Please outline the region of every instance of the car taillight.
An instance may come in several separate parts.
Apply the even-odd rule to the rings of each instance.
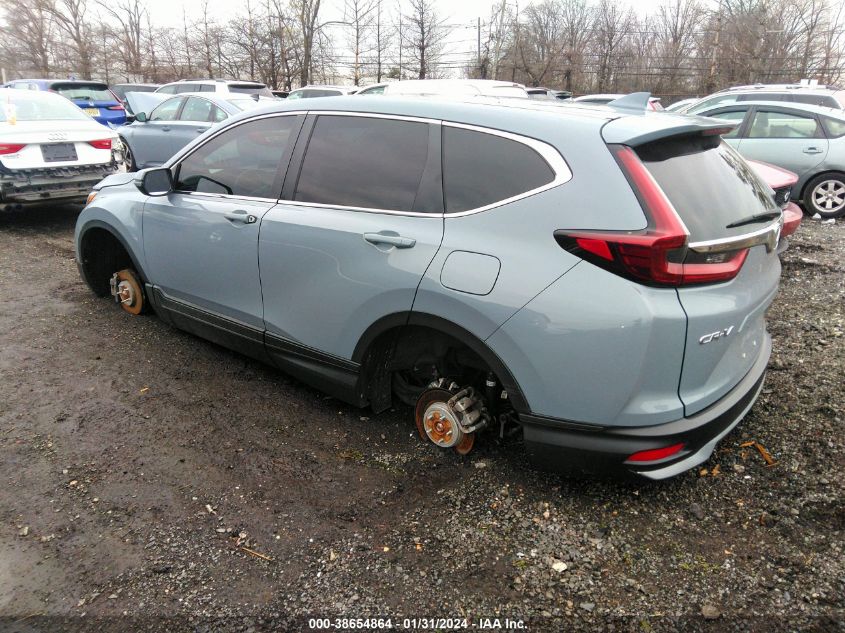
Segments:
[[[721,282],[731,279],[737,275],[747,255],[748,249],[716,253],[698,253],[688,249],[688,231],[665,194],[632,149],[622,145],[610,145],[610,149],[634,191],[648,220],[648,226],[645,230],[620,232],[600,231],[559,230],[555,232],[555,238],[564,249],[606,270],[646,285],[675,286]]]
[[[114,105],[106,107],[107,110],[116,111],[124,111],[125,109],[123,105]]]
[[[12,154],[17,152],[24,148],[27,145],[23,144],[0,143],[0,155]]]
[[[803,217],[803,212],[795,203],[789,202],[784,209],[784,221],[781,233],[781,238],[787,237],[795,233],[801,224]]]
[[[88,144],[97,149],[107,149],[105,150],[111,149],[112,145],[112,139],[102,139],[100,140],[88,141]]]
[[[645,462],[651,462],[667,458],[680,452],[684,447],[683,442],[669,446],[656,449],[641,451],[633,454],[627,458],[626,463],[636,462],[640,463]]]

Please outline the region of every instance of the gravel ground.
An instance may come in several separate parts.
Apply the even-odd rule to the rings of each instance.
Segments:
[[[77,210],[63,207],[0,216],[0,631],[93,630],[218,631],[309,630],[307,617],[390,617],[401,628],[405,617],[467,618],[469,628],[479,628],[485,618],[508,618],[523,630],[712,631],[844,631],[845,623],[843,404],[845,400],[845,223],[826,225],[807,219],[784,256],[783,284],[768,316],[774,347],[767,384],[756,406],[704,467],[659,484],[580,481],[532,471],[519,447],[486,442],[466,459],[422,444],[415,435],[409,409],[377,416],[338,403],[272,369],[166,326],[154,317],[131,317],[92,295],[80,280],[73,259],[72,232]],[[759,442],[777,462],[768,466],[751,441]]]

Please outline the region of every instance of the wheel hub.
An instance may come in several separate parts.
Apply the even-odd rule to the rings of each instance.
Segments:
[[[439,446],[445,448],[450,448],[455,446],[460,443],[464,436],[457,419],[446,404],[442,402],[434,402],[426,410],[423,417],[423,424],[427,437],[433,442]]]
[[[120,303],[131,306],[134,301],[134,292],[132,286],[127,281],[123,280],[117,285],[117,296]]]

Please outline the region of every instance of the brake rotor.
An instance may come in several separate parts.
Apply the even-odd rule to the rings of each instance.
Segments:
[[[129,269],[123,269],[115,274],[115,293],[116,299],[123,310],[132,315],[137,315],[141,313],[144,307],[144,295],[139,280],[133,271]]]
[[[452,398],[453,394],[445,389],[433,388],[422,393],[417,402],[415,409],[415,420],[419,435],[424,440],[428,440],[441,448],[453,448],[460,454],[465,455],[470,452],[474,444],[474,434],[467,434],[462,431],[455,412],[451,410],[447,403]]]

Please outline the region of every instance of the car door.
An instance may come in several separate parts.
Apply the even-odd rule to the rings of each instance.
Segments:
[[[281,367],[295,370],[305,381],[316,379],[308,374],[313,363],[330,367],[335,374],[349,371],[353,351],[367,328],[382,318],[403,318],[411,309],[418,284],[441,244],[443,232],[443,214],[439,122],[397,117],[337,113],[310,116],[302,133],[287,177],[282,201],[263,217],[259,250],[268,352]]]
[[[127,138],[136,165],[140,168],[162,165],[174,154],[173,142],[171,138],[171,133],[185,99],[184,97],[173,97],[162,102],[152,110],[144,122],[136,122],[131,125],[131,136]]]
[[[147,198],[143,219],[144,252],[148,263],[150,279],[154,280],[165,311],[177,325],[218,342],[258,356],[263,355],[263,307],[258,265],[258,236],[262,218],[275,205],[280,193],[283,174],[303,118],[295,115],[272,115],[250,120],[225,128],[189,153],[174,166],[174,189],[169,195]]]
[[[827,155],[829,144],[818,119],[814,114],[777,106],[756,106],[738,147],[738,151],[746,158],[767,162],[794,172],[802,178],[823,161]]]
[[[171,141],[171,155],[177,152],[211,127],[215,113],[216,107],[210,100],[195,96],[187,96],[176,121],[172,123],[169,137]]]

